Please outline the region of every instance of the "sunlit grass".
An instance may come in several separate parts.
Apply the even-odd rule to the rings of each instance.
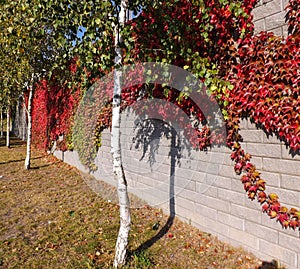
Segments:
[[[117,205],[102,198],[90,189],[83,180],[81,174],[74,168],[59,161],[55,158],[33,149],[32,169],[28,171],[23,170],[23,162],[25,155],[25,145],[18,140],[13,139],[14,146],[9,149],[4,147],[3,138],[0,142],[0,207],[0,268],[49,268],[112,268],[115,243],[119,225],[119,210]],[[240,249],[234,248],[217,240],[213,236],[202,232],[176,219],[168,232],[149,248],[137,251],[142,244],[155,236],[168,219],[160,210],[149,207],[144,207],[140,209],[132,209],[132,227],[126,268],[252,268],[258,268],[261,262],[252,255]],[[161,223],[157,230],[152,228],[157,222]],[[110,187],[103,183],[102,191]]]

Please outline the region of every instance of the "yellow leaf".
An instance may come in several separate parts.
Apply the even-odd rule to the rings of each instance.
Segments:
[[[272,193],[270,195],[269,193],[269,197],[272,202],[278,200],[278,196],[276,194]]]

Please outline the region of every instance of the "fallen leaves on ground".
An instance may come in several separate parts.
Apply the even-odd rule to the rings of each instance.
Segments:
[[[58,160],[52,156],[33,149],[32,168],[28,171],[23,170],[23,164],[25,156],[25,144],[14,138],[10,150],[3,145],[4,140],[0,140],[0,268],[48,268],[112,268],[114,253],[114,247],[119,225],[119,210],[116,203],[107,200],[105,194],[114,191],[112,187],[102,182],[97,194],[91,190],[76,169]],[[175,218],[168,229],[163,233],[161,231],[170,219],[158,209],[147,206],[137,209],[132,209],[132,229],[130,235],[129,253],[126,268],[258,268],[261,262],[254,256],[240,248],[234,248],[219,241],[214,237],[182,222]],[[145,242],[152,242],[150,248],[141,248]],[[158,240],[153,240],[159,235]]]

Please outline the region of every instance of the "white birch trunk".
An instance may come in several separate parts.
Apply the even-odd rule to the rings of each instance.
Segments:
[[[126,253],[128,242],[128,237],[130,229],[131,222],[130,211],[130,206],[127,189],[127,184],[122,164],[121,152],[120,137],[120,115],[121,93],[121,86],[122,72],[115,69],[114,86],[113,106],[112,121],[112,134],[111,141],[113,156],[113,162],[114,176],[117,183],[117,189],[119,201],[120,211],[120,225],[119,232],[116,244],[114,264],[115,268],[125,263]],[[118,28],[116,28],[115,45],[116,56],[115,59],[115,64],[116,68],[120,67],[122,60],[122,53],[119,44],[123,41]],[[121,0],[121,8],[119,16],[119,25],[123,25],[126,19],[127,1]]]
[[[1,112],[0,110],[1,116],[1,124],[0,122],[1,128],[0,126],[1,130],[1,134],[0,135],[2,139],[3,135],[3,109],[1,106]]]
[[[10,123],[11,119],[10,110],[10,105],[8,102],[7,111],[7,119],[6,134],[6,145],[9,149],[10,145]]]
[[[27,126],[27,146],[26,150],[25,167],[26,170],[30,169],[31,153],[31,146],[32,128],[32,107],[33,91],[33,87],[31,86],[30,85],[29,90],[28,104],[27,111],[27,117],[28,121]]]

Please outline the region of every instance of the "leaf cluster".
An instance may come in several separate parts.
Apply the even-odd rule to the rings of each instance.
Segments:
[[[250,0],[244,1],[181,1],[173,0],[166,2],[156,1],[149,5],[145,2],[142,13],[136,18],[127,23],[121,30],[124,41],[121,45],[125,55],[124,63],[155,61],[167,63],[180,67],[193,73],[207,86],[209,91],[218,101],[225,117],[228,131],[227,144],[233,151],[231,157],[236,162],[235,169],[237,174],[244,173],[241,179],[250,200],[257,199],[263,206],[263,210],[276,219],[285,227],[296,229],[299,225],[299,211],[295,209],[286,210],[279,202],[279,198],[265,192],[266,183],[250,160],[251,156],[241,148],[240,119],[245,116],[250,118],[269,133],[277,135],[287,143],[292,150],[296,151],[300,149],[299,108],[299,40],[297,18],[297,1],[290,0],[288,16],[291,34],[286,40],[269,33],[263,33],[253,37],[253,26],[251,12],[257,1]],[[113,66],[114,51],[113,42],[113,25],[117,24],[118,2],[84,2],[64,1],[65,5],[59,5],[53,13],[44,17],[51,19],[60,18],[53,27],[51,34],[68,53],[62,58],[75,60],[74,72],[80,74],[84,70],[90,84],[93,84],[99,75],[107,73]],[[122,94],[123,103],[122,109],[126,108],[142,98],[158,98],[163,99],[177,106],[189,115],[193,114],[203,123],[203,111],[196,106],[188,96],[162,86],[154,85],[137,85],[139,86],[125,88]],[[79,122],[78,145],[82,152],[81,157],[85,164],[91,168],[93,157],[101,143],[101,131],[111,126],[111,96],[92,96],[100,101],[97,133],[84,142],[85,134],[90,131],[79,126],[94,126],[95,122]],[[214,137],[206,125],[196,136],[190,136],[201,149],[205,149]],[[92,105],[83,109],[83,119],[95,112]],[[139,12],[138,1],[131,1],[130,5],[135,12]],[[80,39],[77,34],[80,25],[84,27],[84,34]],[[46,11],[56,1],[42,3]],[[167,107],[155,111],[163,116]],[[72,24],[79,26],[71,28]]]

